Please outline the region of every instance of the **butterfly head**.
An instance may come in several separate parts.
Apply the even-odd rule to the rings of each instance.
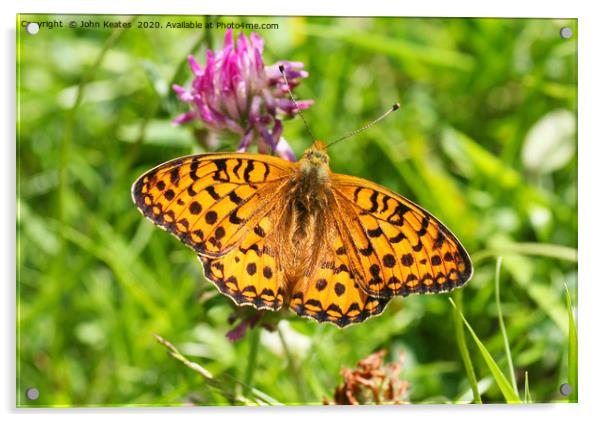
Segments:
[[[305,151],[299,163],[302,174],[323,184],[329,179],[329,157],[326,151],[325,144],[321,141],[318,140],[309,148]]]
[[[324,142],[319,140],[316,140],[313,145],[304,152],[302,159],[307,161],[313,165],[317,166],[324,165],[328,165],[329,161],[329,157],[326,151],[326,146]]]

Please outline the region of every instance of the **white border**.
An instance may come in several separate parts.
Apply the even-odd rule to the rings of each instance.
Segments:
[[[600,198],[601,165],[600,106],[602,66],[599,51],[602,39],[602,24],[592,1],[585,0],[530,2],[523,0],[506,0],[501,2],[473,1],[468,0],[401,2],[394,4],[392,0],[372,0],[350,5],[349,1],[304,0],[293,3],[285,1],[241,0],[225,2],[194,0],[88,0],[84,1],[54,0],[20,0],[2,4],[3,38],[2,71],[2,127],[4,131],[1,177],[4,195],[0,210],[2,214],[2,253],[3,283],[0,334],[0,373],[3,379],[0,383],[1,410],[10,418],[56,420],[88,418],[92,420],[121,419],[143,416],[146,421],[157,421],[175,417],[254,420],[300,420],[343,417],[360,421],[377,417],[383,420],[402,420],[439,421],[459,419],[466,421],[507,421],[516,418],[544,418],[548,421],[589,420],[598,419],[602,413],[599,403],[602,339],[600,326],[602,303],[602,278],[599,274],[602,208]],[[562,17],[579,19],[579,247],[579,291],[579,373],[580,404],[575,405],[538,405],[436,406],[337,408],[310,407],[273,409],[232,408],[102,409],[15,410],[15,333],[15,250],[14,228],[15,156],[15,14],[24,13],[178,14],[263,15],[317,15],[442,16],[516,17]]]
[[[92,13],[115,14],[198,14],[241,15],[285,15],[387,16],[460,16],[487,17],[491,16],[502,17],[548,17],[565,18],[576,17],[580,11],[585,11],[581,0],[565,1],[551,0],[544,3],[535,4],[522,0],[507,0],[495,3],[465,0],[446,1],[438,0],[422,0],[418,2],[394,2],[390,0],[373,0],[355,3],[343,0],[326,1],[322,0],[304,0],[293,3],[282,0],[278,1],[260,0],[249,1],[241,0],[222,2],[191,0],[175,0],[167,2],[163,0],[146,0],[142,1],[130,0],[117,1],[97,0],[76,1],[70,0],[19,0],[17,9],[22,13]]]

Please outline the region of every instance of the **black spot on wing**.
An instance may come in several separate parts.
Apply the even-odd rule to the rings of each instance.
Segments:
[[[240,196],[239,197],[233,189],[228,195],[229,200],[235,204],[240,204],[243,200]]]
[[[357,187],[354,192],[353,197],[354,195],[354,202],[357,203],[358,201],[359,194],[363,188],[361,187]]]
[[[215,181],[223,181],[228,182],[230,181],[230,177],[227,171],[227,160],[225,159],[217,159],[212,162],[216,165],[216,170],[213,177]]]
[[[246,182],[250,182],[250,175],[251,173],[254,169],[254,161],[252,160],[248,160],[247,163],[247,165],[244,171],[243,177],[245,181]]]
[[[261,163],[264,165],[265,169],[263,177],[263,180],[266,181],[268,177],[270,172],[270,168],[268,164],[264,162]]]
[[[237,177],[238,178],[240,179],[241,178],[239,173],[238,173],[243,163],[243,160],[239,159],[237,159],[237,164],[234,166],[233,171]]]
[[[440,249],[442,246],[445,240],[445,236],[444,235],[440,230],[434,242],[434,249]]]
[[[429,224],[429,217],[427,214],[422,220],[420,229],[417,233],[418,236],[421,237],[425,235],[426,235],[428,226]]]
[[[404,224],[404,214],[411,210],[409,208],[402,203],[398,203],[398,204],[394,211],[387,219],[388,222],[394,225],[401,226]]]
[[[368,211],[372,213],[376,212],[378,209],[378,203],[377,201],[378,197],[378,193],[377,191],[373,191],[370,197],[371,207]]]
[[[215,190],[214,186],[209,186],[204,190],[206,190],[209,195],[210,195],[212,199],[217,200],[218,200],[221,198],[217,193]]]
[[[375,229],[368,229],[367,232],[368,236],[372,237],[373,238],[378,237],[383,234],[382,228],[378,227]]]
[[[238,209],[235,209],[230,213],[229,218],[229,222],[233,224],[238,225],[242,224],[245,220],[242,219],[237,216]]]
[[[400,231],[397,235],[389,239],[390,243],[398,243],[405,239],[406,239],[406,237],[403,232]]]
[[[191,179],[195,181],[199,179],[200,178],[197,174],[197,170],[199,166],[199,162],[197,160],[193,160],[193,161],[190,166],[190,175]]]

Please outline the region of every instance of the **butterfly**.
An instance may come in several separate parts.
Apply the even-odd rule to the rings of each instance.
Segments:
[[[170,232],[195,251],[203,265],[206,278],[237,304],[276,311],[286,306],[300,315],[343,327],[382,313],[390,298],[417,293],[440,293],[464,285],[471,277],[473,271],[469,255],[456,237],[439,221],[424,209],[389,189],[361,178],[333,173],[329,167],[329,159],[324,142],[316,141],[296,163],[270,155],[247,153],[214,153],[186,156],[164,163],[142,175],[132,186],[132,198],[139,210],[156,225]]]

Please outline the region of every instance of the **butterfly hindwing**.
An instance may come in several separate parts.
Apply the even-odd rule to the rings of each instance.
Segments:
[[[269,214],[261,220],[258,226],[264,228],[263,232],[254,232],[247,235],[237,247],[229,253],[221,257],[214,258],[198,255],[204,266],[205,276],[224,294],[230,297],[237,305],[251,305],[258,309],[268,309],[276,311],[281,308],[284,301],[283,294],[283,287],[284,283],[283,276],[273,249],[267,246],[266,236],[272,226]]]
[[[265,155],[229,153],[227,154],[207,154],[184,157],[167,162],[141,176],[133,185],[132,194],[134,201],[143,214],[157,225],[177,236],[180,240],[200,254],[211,257],[221,256],[229,252],[251,232],[258,229],[257,224],[269,210],[270,199],[278,195],[278,189],[290,170],[291,163],[281,159]]]
[[[431,214],[405,198],[385,188],[363,179],[344,175],[332,174],[333,188],[337,204],[334,208],[341,214],[337,219],[342,237],[347,239],[344,253],[349,255],[349,261],[363,290],[370,295],[377,297],[387,297],[417,293],[436,293],[462,286],[472,275],[472,267],[467,252],[451,232]]]
[[[333,250],[322,253],[323,259],[319,262],[315,271],[296,284],[291,296],[290,308],[299,315],[309,317],[321,322],[330,322],[342,327],[354,323],[359,323],[372,316],[380,314],[390,299],[371,297],[362,290],[354,279],[346,255],[336,255]],[[343,243],[340,237],[335,239],[334,245],[335,249],[342,247]]]

